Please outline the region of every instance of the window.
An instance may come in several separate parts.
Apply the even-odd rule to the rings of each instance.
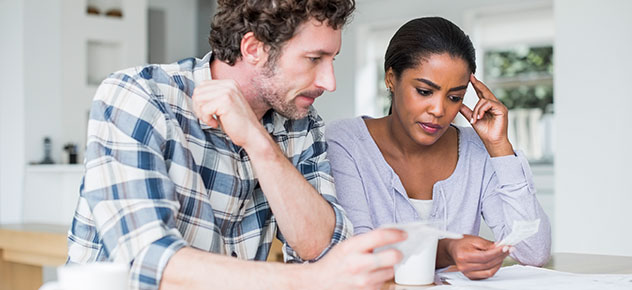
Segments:
[[[484,78],[486,83],[494,93],[505,105],[510,110],[509,137],[513,144],[524,151],[528,158],[532,161],[552,162],[553,156],[551,137],[553,110],[553,49],[552,45],[538,46],[519,45],[513,47],[489,49],[484,51]]]
[[[555,36],[552,4],[548,2],[534,2],[474,10],[466,16],[466,31],[469,32],[477,52],[477,65],[479,69],[477,75],[509,109],[509,138],[515,149],[522,150],[531,163],[552,164],[554,157],[552,140],[554,111],[553,113],[554,91],[553,86],[554,70],[553,55],[554,51],[553,42]],[[466,97],[466,105],[473,106],[477,100]]]

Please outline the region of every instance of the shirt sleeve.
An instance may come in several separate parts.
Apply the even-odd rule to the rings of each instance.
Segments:
[[[305,144],[300,157],[297,168],[306,179],[322,196],[330,205],[333,209],[335,214],[335,228],[329,244],[315,259],[307,261],[302,260],[299,256],[289,245],[285,240],[280,232],[276,235],[283,243],[284,261],[292,263],[299,263],[316,261],[323,257],[332,247],[353,235],[353,228],[344,210],[338,202],[337,198],[329,161],[327,154],[327,144],[324,138],[324,124],[321,118],[317,117],[310,127]]]
[[[487,185],[482,198],[482,211],[483,217],[494,233],[496,239],[500,241],[511,232],[514,221],[540,219],[539,231],[534,235],[515,245],[515,251],[510,255],[522,264],[540,266],[546,264],[550,256],[551,246],[551,229],[549,220],[536,198],[532,174],[528,162],[521,151],[516,151],[515,155],[490,158],[490,163],[485,171],[490,172]]]
[[[175,187],[168,175],[166,162],[163,157],[167,132],[167,122],[156,101],[132,78],[124,74],[114,74],[104,81],[97,91],[92,107],[88,128],[88,142],[86,154],[86,171],[80,197],[86,201],[93,218],[94,226],[102,242],[103,250],[110,261],[126,263],[130,265],[130,289],[158,289],[164,268],[172,255],[179,249],[187,245],[176,228],[175,219],[180,206],[175,195]]]
[[[328,155],[329,155],[339,201],[342,206],[346,211],[349,218],[354,227],[354,234],[356,235],[368,232],[375,229],[370,215],[369,204],[366,197],[365,186],[357,166],[357,162],[347,148],[353,143],[347,140],[348,136],[339,136],[340,132],[331,128],[327,132]]]

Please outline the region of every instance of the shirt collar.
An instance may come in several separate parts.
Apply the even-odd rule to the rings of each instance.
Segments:
[[[282,136],[287,135],[287,130],[286,126],[288,122],[288,119],[282,116],[278,113],[272,109],[269,109],[264,115],[261,121],[263,125],[267,132],[273,136]]]

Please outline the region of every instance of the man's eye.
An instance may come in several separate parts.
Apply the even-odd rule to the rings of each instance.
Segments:
[[[311,62],[318,62],[321,58],[319,57],[308,57]]]
[[[432,94],[432,91],[423,89],[417,89],[417,91],[420,95],[424,96],[428,96]]]

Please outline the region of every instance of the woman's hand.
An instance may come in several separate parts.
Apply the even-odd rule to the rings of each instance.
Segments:
[[[491,157],[496,157],[514,154],[512,146],[508,139],[507,129],[508,127],[508,110],[495,96],[486,85],[475,78],[474,74],[471,74],[470,79],[471,83],[476,92],[479,99],[473,110],[463,104],[460,109],[460,113],[467,119],[468,119],[486,147]]]
[[[489,241],[478,236],[464,235],[463,239],[442,239],[439,243],[439,256],[443,253],[444,257],[438,256],[438,260],[441,259],[449,264],[456,265],[457,269],[470,279],[485,279],[493,276],[502,265],[503,260],[509,255],[511,247],[498,246],[493,242]],[[438,267],[445,266],[438,263]]]

